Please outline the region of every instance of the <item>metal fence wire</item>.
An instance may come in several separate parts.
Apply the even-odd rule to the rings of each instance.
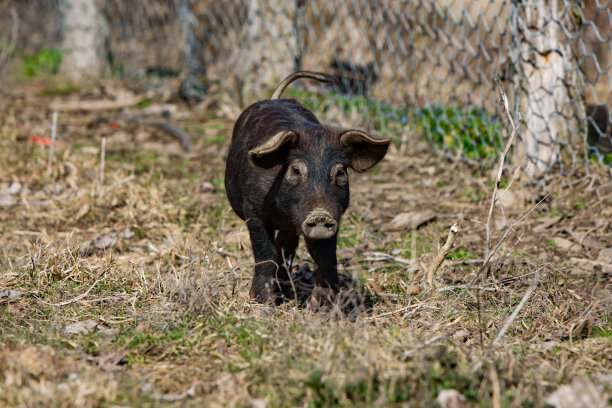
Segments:
[[[298,68],[331,72],[340,79],[340,89],[325,93],[309,86],[292,87],[288,95],[301,98],[328,119],[344,125],[361,126],[396,137],[406,143],[422,134],[437,148],[454,157],[475,160],[494,156],[502,144],[506,127],[501,118],[494,79],[501,78],[510,97],[514,115],[523,118],[516,155],[531,159],[531,174],[545,173],[552,168],[566,169],[597,160],[609,164],[612,160],[612,141],[610,117],[612,4],[601,0],[542,0],[522,1],[484,0],[351,0],[345,1],[311,0],[104,0],[0,0],[0,47],[8,41],[14,9],[19,19],[18,48],[27,54],[44,48],[63,48],[64,55],[79,45],[65,41],[71,27],[65,9],[94,2],[106,24],[96,35],[103,36],[108,74],[141,79],[172,75],[182,77],[181,95],[190,98],[202,97],[211,84],[218,83],[232,91],[241,105],[270,95],[270,90],[285,76]]]

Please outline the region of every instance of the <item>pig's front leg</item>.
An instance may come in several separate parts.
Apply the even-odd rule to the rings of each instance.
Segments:
[[[315,302],[322,303],[332,300],[338,288],[337,259],[336,253],[337,239],[337,234],[327,239],[316,240],[305,238],[305,240],[308,250],[316,265],[315,280],[315,285],[312,297]]]
[[[292,231],[284,230],[279,230],[276,239],[277,262],[280,267],[278,274],[277,274],[283,296],[289,299],[295,298],[296,294],[290,280],[290,268],[295,255],[296,249],[299,243],[299,236]]]
[[[276,278],[279,266],[276,262],[277,255],[274,240],[274,232],[272,228],[267,227],[263,221],[257,218],[247,218],[247,225],[249,232],[255,262],[253,279],[250,291],[250,296],[260,303],[267,303],[274,300],[276,291],[278,285]]]

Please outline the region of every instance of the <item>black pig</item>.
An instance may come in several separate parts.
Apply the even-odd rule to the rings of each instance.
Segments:
[[[281,83],[270,99],[251,104],[240,116],[235,124],[226,165],[225,183],[228,199],[233,209],[247,224],[255,261],[254,273],[250,294],[257,302],[264,303],[294,296],[289,279],[290,266],[299,242],[299,235],[304,235],[306,245],[316,265],[314,299],[318,302],[323,297],[332,295],[337,289],[338,280],[336,250],[339,220],[349,205],[348,167],[360,173],[371,168],[385,156],[391,139],[375,138],[360,130],[341,130],[322,125],[309,110],[293,99],[277,99],[287,85],[298,78],[310,78],[325,82],[335,82],[335,78],[327,74],[305,71],[300,71],[289,76]]]

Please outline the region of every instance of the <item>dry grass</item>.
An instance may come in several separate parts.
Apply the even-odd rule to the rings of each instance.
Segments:
[[[352,206],[343,221],[339,248],[340,270],[367,295],[368,304],[357,313],[314,312],[290,302],[274,309],[251,303],[248,297],[252,258],[243,223],[229,209],[222,186],[224,162],[232,121],[180,107],[181,125],[193,134],[196,147],[186,156],[177,143],[150,129],[112,127],[82,113],[60,114],[55,164],[47,177],[47,148],[30,142],[27,137],[50,135],[49,98],[35,97],[36,84],[9,86],[0,122],[0,365],[0,405],[15,406],[289,406],[436,406],[437,393],[446,388],[458,389],[475,406],[540,406],[551,391],[575,378],[587,377],[611,391],[612,290],[609,265],[598,261],[612,245],[612,184],[606,171],[592,167],[590,179],[580,174],[537,190],[518,179],[511,188],[513,203],[504,200],[504,217],[496,207],[491,237],[494,244],[505,231],[504,219],[516,220],[559,185],[510,236],[478,281],[480,292],[462,290],[476,274],[484,253],[486,215],[494,178],[488,171],[438,159],[416,141],[404,156],[393,151],[377,170],[367,175],[352,174]],[[429,259],[455,221],[461,230],[434,292],[420,291],[423,274],[403,262],[370,260],[364,253],[377,251],[417,262]],[[541,275],[534,292],[478,371],[472,370],[532,283],[537,270]],[[391,227],[394,216],[403,212],[424,212],[433,208],[437,214],[433,221],[417,227]],[[98,183],[100,136],[107,136],[104,185]],[[300,266],[309,257],[300,249]]]

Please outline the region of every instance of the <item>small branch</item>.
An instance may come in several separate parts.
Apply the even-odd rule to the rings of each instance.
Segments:
[[[143,120],[143,123],[149,124],[155,127],[168,134],[180,142],[182,146],[184,151],[187,152],[192,148],[193,144],[191,136],[184,131],[176,125],[168,121],[157,120],[148,122]]]
[[[52,174],[52,171],[54,159],[54,153],[56,137],[57,121],[57,111],[54,111],[52,115],[51,139],[51,141],[49,152],[47,168],[47,175],[49,178]]]
[[[105,152],[106,138],[103,136],[101,140],[100,155],[100,163],[99,182],[102,187],[104,180],[104,176],[105,156]]]
[[[485,226],[486,226],[486,235],[485,258],[486,260],[489,256],[490,246],[490,239],[491,221],[495,202],[497,199],[497,195],[506,156],[515,139],[518,129],[515,124],[509,111],[508,104],[508,100],[500,80],[496,79],[500,89],[500,95],[504,109],[512,128],[511,134],[499,159],[499,164],[497,176],[492,196],[487,219]],[[519,114],[519,121],[520,119],[520,112]]]
[[[131,175],[124,178],[114,182],[113,184],[107,187],[103,188],[98,191],[98,196],[100,197],[106,194],[115,188],[123,184],[128,183],[135,179],[137,177],[133,175]]]
[[[418,351],[440,340],[444,340],[451,341],[449,337],[450,333],[449,334],[448,332],[441,335],[436,336],[424,342],[412,349],[404,352],[402,353],[402,357],[405,359],[410,357],[416,353]]]
[[[144,100],[142,95],[134,95],[132,96],[123,98],[116,100],[95,100],[55,102],[50,105],[52,110],[67,112],[86,111],[96,111],[117,110],[133,106]]]
[[[452,247],[454,243],[456,236],[458,232],[458,228],[456,224],[453,224],[450,228],[448,236],[446,241],[444,245],[438,252],[438,253],[427,266],[426,271],[426,275],[425,288],[433,288],[434,284],[434,278],[441,266],[446,256]]]
[[[472,374],[473,373],[479,370],[483,363],[486,357],[493,349],[505,334],[509,328],[516,318],[518,314],[525,304],[530,298],[537,287],[541,276],[540,272],[543,268],[542,266],[537,272],[536,270],[536,275],[527,291],[525,293],[521,301],[517,306],[495,338],[491,343],[491,344],[486,351],[484,351],[481,357],[472,370]]]
[[[97,284],[102,281],[105,277],[102,278],[97,280],[87,289],[87,291],[82,294],[77,296],[74,298],[67,301],[62,302],[58,303],[49,303],[42,300],[40,301],[43,303],[47,305],[52,306],[59,307],[71,304],[77,302],[82,299],[86,297]]]

